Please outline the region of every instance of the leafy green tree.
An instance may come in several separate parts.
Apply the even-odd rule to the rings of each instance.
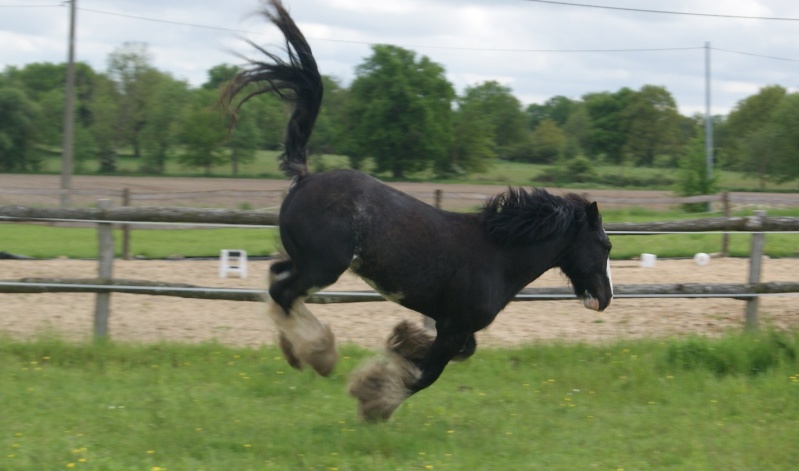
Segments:
[[[152,59],[147,44],[138,42],[126,42],[108,55],[108,75],[116,84],[118,92],[119,115],[117,121],[120,139],[132,147],[134,157],[140,157],[142,141],[141,134],[146,124],[146,113],[153,100],[153,91],[163,74],[154,69],[151,64]]]
[[[82,172],[87,170],[86,163],[97,159],[98,155],[98,147],[93,135],[90,130],[78,122],[74,128],[74,156],[74,170],[77,172]]]
[[[285,104],[272,94],[261,95],[258,100],[253,100],[247,105],[253,109],[256,123],[258,143],[258,148],[269,150],[276,150],[280,149],[282,145],[285,127],[290,111]]]
[[[494,126],[489,117],[482,112],[482,107],[479,102],[462,100],[453,120],[453,141],[450,151],[445,159],[437,160],[434,168],[437,175],[442,177],[453,174],[460,174],[485,171],[496,156],[494,149]]]
[[[38,114],[35,125],[38,143],[48,146],[61,148],[62,144],[62,140],[64,121],[65,94],[63,85],[59,88],[44,92],[38,94],[37,104],[44,112]]]
[[[769,121],[748,134],[747,138],[742,142],[741,147],[743,158],[739,167],[748,174],[758,177],[761,189],[765,189],[766,181],[772,181],[782,183],[799,178],[799,126],[799,94],[784,95],[770,115]]]
[[[190,100],[190,92],[186,82],[175,80],[169,75],[159,73],[152,76],[153,83],[149,103],[144,113],[144,122],[141,129],[142,157],[141,169],[146,172],[159,174],[165,172],[168,156],[178,142],[184,123],[187,118],[187,107]]]
[[[21,68],[8,67],[5,74],[9,83],[23,90],[31,100],[37,103],[44,112],[40,113],[34,126],[37,130],[37,143],[51,146],[60,146],[62,142],[63,114],[66,70],[66,64],[38,63],[30,63]],[[77,123],[88,127],[91,123],[91,116],[87,106],[93,93],[97,75],[88,64],[77,62],[75,66],[75,108]]]
[[[508,87],[501,85],[495,81],[488,81],[479,85],[468,87],[460,101],[471,106],[478,107],[492,125],[494,146],[494,151],[500,158],[512,160],[520,158],[526,151],[525,147],[529,145],[528,120],[522,109],[521,104]]]
[[[757,168],[761,168],[760,157],[752,152],[752,146],[749,142],[750,136],[772,120],[771,116],[788,93],[784,87],[777,85],[762,87],[759,92],[740,101],[728,116],[727,125],[729,135],[733,137],[727,140],[724,147],[724,151],[728,156],[732,167],[754,175],[758,174]],[[761,175],[761,184],[765,183],[766,175]]]
[[[576,102],[575,101],[568,118],[562,126],[563,131],[566,139],[563,152],[565,157],[571,159],[583,154],[585,149],[588,145],[588,135],[591,124],[589,116],[585,105],[581,102]]]
[[[564,149],[566,142],[566,137],[564,133],[553,120],[547,118],[542,120],[532,133],[532,150],[531,161],[537,163],[552,163],[556,161]]]
[[[225,64],[220,64],[209,69],[208,74],[208,80],[202,85],[202,89],[218,91],[238,73],[241,69],[237,66]]]
[[[96,147],[96,156],[99,161],[99,172],[104,173],[114,173],[117,168],[117,150],[120,141],[119,134],[120,130],[117,124],[119,117],[119,92],[114,82],[103,76],[98,80],[92,97],[89,103],[88,108],[92,118],[92,123],[89,128]]]
[[[309,153],[314,154],[326,154],[343,153],[338,150],[342,147],[342,137],[347,126],[347,108],[350,97],[349,90],[343,87],[337,79],[327,76],[322,76],[324,91],[322,106],[318,116],[316,126],[309,145]]]
[[[628,138],[629,121],[624,112],[632,96],[636,92],[626,87],[614,93],[607,92],[587,94],[583,98],[590,120],[591,125],[587,133],[585,151],[595,157],[604,156],[610,161],[616,163],[622,163],[626,158],[623,150]]]
[[[239,173],[239,165],[254,161],[256,151],[259,147],[260,139],[257,118],[257,109],[254,107],[243,107],[237,115],[235,128],[229,135],[225,146],[230,149],[230,156],[232,175],[237,177]]]
[[[189,107],[188,117],[183,128],[183,136],[184,152],[179,158],[180,163],[187,167],[199,167],[204,168],[206,174],[210,175],[213,167],[225,163],[227,159],[223,150],[224,141],[227,136],[227,130],[218,111],[215,107],[217,96],[215,92],[200,89],[194,91],[192,101]]]
[[[793,92],[783,100],[774,114],[773,122],[778,128],[778,140],[777,151],[778,163],[776,171],[774,175],[777,182],[784,182],[799,179],[799,94]]]
[[[38,106],[26,95],[24,91],[13,87],[0,88],[0,170],[7,171],[23,171],[36,169],[38,162],[33,154],[33,145],[35,141],[35,131],[34,127],[39,110]]]
[[[576,101],[564,96],[554,96],[546,101],[543,105],[537,104],[532,104],[527,107],[526,112],[529,117],[529,121],[530,129],[535,129],[542,120],[546,119],[550,119],[555,122],[558,126],[563,127],[575,110],[580,106],[580,102]]]
[[[434,162],[445,157],[450,148],[451,138],[452,101],[455,95],[452,85],[446,79],[443,68],[424,56],[417,60],[414,52],[396,46],[386,45],[374,45],[372,56],[356,68],[356,78],[351,87],[352,106],[349,110],[353,137],[351,149],[359,155],[369,155],[374,158],[377,172],[390,171],[394,178],[404,178],[406,174],[425,170]]]
[[[671,93],[662,86],[644,85],[639,91],[631,95],[623,112],[623,120],[627,123],[627,138],[623,149],[624,153],[633,156],[637,165],[644,166],[652,166],[657,155],[675,153],[679,146],[681,117]]]
[[[718,172],[711,177],[708,172],[708,168],[706,163],[705,142],[704,136],[700,133],[695,138],[691,139],[684,149],[683,154],[679,160],[678,165],[680,170],[677,185],[677,193],[683,196],[704,195],[714,194],[718,191]],[[698,212],[707,210],[707,203],[685,203],[684,207],[687,211]]]

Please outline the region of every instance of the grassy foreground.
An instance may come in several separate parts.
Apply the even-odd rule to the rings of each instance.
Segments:
[[[799,462],[799,335],[770,333],[751,337],[731,335],[715,340],[697,338],[657,341],[627,341],[601,346],[551,344],[504,350],[483,349],[465,363],[450,365],[438,384],[410,399],[387,424],[371,425],[356,420],[354,401],[345,394],[346,375],[370,353],[347,346],[331,379],[291,370],[274,348],[232,349],[213,344],[191,345],[70,344],[48,339],[25,343],[0,338],[0,469],[9,470],[322,470],[790,470]]]

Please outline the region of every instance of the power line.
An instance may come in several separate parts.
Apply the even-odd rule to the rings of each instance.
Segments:
[[[760,20],[789,21],[799,21],[799,18],[777,17],[764,17],[706,13],[686,12],[646,9],[623,7],[609,6],[568,2],[547,0],[526,0],[524,1],[559,5],[611,10],[635,12],[643,13],[676,15],[724,18]]]
[[[259,34],[256,32],[241,30],[230,28],[207,25],[196,24],[177,21],[152,18],[122,13],[105,11],[82,7],[78,7],[79,10],[95,13],[134,19],[140,20],[185,26],[209,29],[232,32],[254,34]]]
[[[723,52],[732,53],[749,56],[785,61],[794,62],[799,62],[799,59],[795,59],[766,55],[744,52],[712,47],[711,49]]]
[[[654,48],[580,49],[535,49],[513,48],[487,48],[456,46],[410,45],[401,45],[402,47],[453,50],[460,50],[494,52],[530,52],[553,53],[587,53],[610,52],[653,52],[701,49],[701,46]],[[165,23],[191,27],[250,34],[260,34],[264,33],[238,29],[161,19],[129,14],[78,7],[79,10],[95,13],[134,19],[138,20]],[[311,40],[330,42],[370,45],[382,44],[378,42],[307,37]]]
[[[456,46],[413,45],[398,45],[407,48],[474,51],[487,52],[537,53],[610,53],[633,52],[662,52],[696,50],[703,49],[703,46],[672,47],[656,48],[602,48],[580,49],[536,49],[514,48],[487,48]],[[222,31],[251,34],[264,34],[260,32],[231,28],[169,20],[81,7],[76,8],[80,10],[98,14],[122,17],[131,19]],[[708,16],[726,16],[723,15],[700,14],[614,7],[544,0],[525,0],[543,3],[548,3],[582,7],[636,11],[654,13]],[[799,62],[799,60],[795,59],[723,49],[714,47],[713,49],[724,52],[791,62]],[[382,44],[377,42],[325,38],[308,37],[308,39],[319,41],[367,45]],[[64,5],[0,5],[0,7],[12,7],[16,6],[27,7],[60,7]],[[795,20],[788,18],[741,17],[734,18],[765,19],[774,19]]]

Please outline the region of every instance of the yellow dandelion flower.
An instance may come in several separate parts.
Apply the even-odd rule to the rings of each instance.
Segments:
[[[149,454],[153,454],[156,452],[153,450],[147,450],[146,453]]]
[[[75,467],[75,463],[69,462],[71,463],[67,463],[66,466],[68,468],[73,468]]]

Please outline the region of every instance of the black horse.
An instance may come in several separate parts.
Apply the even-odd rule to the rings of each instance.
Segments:
[[[336,281],[345,270],[351,269],[383,296],[435,320],[435,336],[408,322],[398,325],[388,340],[388,356],[364,367],[353,375],[349,391],[358,398],[360,415],[369,420],[387,419],[406,398],[435,382],[450,360],[468,358],[476,349],[475,332],[487,327],[521,289],[551,268],[559,267],[571,282],[575,292],[587,308],[602,311],[608,306],[613,295],[608,263],[611,246],[596,205],[577,195],[554,196],[541,189],[512,189],[491,199],[479,213],[467,214],[438,210],[365,174],[347,169],[309,175],[307,164],[307,143],[320,107],[323,90],[320,74],[308,43],[279,0],[270,0],[263,14],[282,31],[286,39],[287,61],[255,45],[270,60],[252,61],[250,67],[235,76],[221,98],[233,114],[250,98],[271,91],[294,105],[285,136],[285,150],[281,157],[281,169],[294,181],[280,209],[280,237],[288,258],[271,265],[268,312],[279,327],[281,349],[292,366],[299,368],[307,363],[323,376],[330,373],[337,359],[333,333],[305,308],[304,298]]]

